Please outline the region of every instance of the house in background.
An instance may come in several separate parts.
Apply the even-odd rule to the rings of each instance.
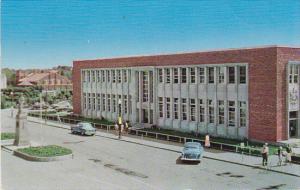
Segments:
[[[5,74],[1,73],[1,87],[0,88],[3,89],[7,88],[7,78]]]
[[[43,90],[62,90],[60,89],[72,90],[72,82],[66,76],[62,76],[57,70],[32,70],[32,72],[18,70],[16,73],[17,86],[38,86],[42,87]]]

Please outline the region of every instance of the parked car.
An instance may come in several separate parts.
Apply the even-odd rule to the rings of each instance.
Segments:
[[[96,131],[96,129],[89,123],[85,122],[81,122],[77,124],[76,125],[71,127],[71,133],[75,134],[75,133],[83,135],[95,135]]]
[[[184,161],[195,161],[200,162],[203,156],[204,150],[201,144],[197,142],[188,142],[184,144],[184,147],[181,156],[181,160]]]

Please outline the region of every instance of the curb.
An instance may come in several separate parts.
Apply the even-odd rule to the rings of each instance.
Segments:
[[[1,146],[13,145],[12,144],[14,143],[14,139],[8,139],[6,140],[1,140]]]
[[[29,161],[45,162],[56,161],[60,161],[69,159],[73,159],[74,155],[72,154],[65,155],[61,156],[47,157],[42,157],[32,156],[28,154],[15,150],[13,152],[14,155]]]
[[[243,163],[235,162],[227,160],[220,159],[212,157],[203,156],[203,158],[210,159],[218,161],[220,161],[228,163],[240,165],[249,167],[263,170],[270,171],[287,175],[298,177],[300,177],[300,175],[286,172],[282,171],[275,170],[252,165]],[[179,153],[181,153],[182,152],[166,148],[155,146],[145,144],[122,139],[118,139],[110,137],[97,134],[95,134],[95,136],[102,137],[115,140],[131,143],[140,145],[153,148],[169,151]],[[62,129],[69,130],[68,128],[59,126],[55,126],[55,124],[49,124],[49,123],[46,125]],[[28,120],[28,121],[36,123],[40,123],[41,122],[32,121]]]

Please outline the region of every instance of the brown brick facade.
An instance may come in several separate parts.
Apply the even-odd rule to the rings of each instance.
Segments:
[[[146,56],[107,59],[76,61],[73,62],[73,98],[74,113],[80,114],[81,106],[80,100],[81,92],[80,76],[82,68],[108,68],[117,67],[150,66],[173,65],[211,64],[238,63],[249,63],[248,77],[249,81],[248,87],[249,105],[249,139],[264,141],[275,141],[287,139],[286,129],[287,125],[286,116],[286,64],[290,61],[300,61],[300,48],[295,48],[277,47],[273,47],[255,48],[218,51],[179,54]]]

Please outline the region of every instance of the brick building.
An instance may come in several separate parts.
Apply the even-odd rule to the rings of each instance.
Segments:
[[[204,134],[208,133],[215,136],[239,139],[247,138],[258,141],[278,141],[293,138],[300,138],[299,115],[299,78],[300,48],[269,46],[267,47],[221,50],[215,51],[132,57],[77,61],[73,62],[73,98],[74,113],[90,117],[101,117],[111,120],[116,120],[120,112],[122,117],[132,123],[139,123],[144,126],[157,125],[163,128],[185,131],[194,131]]]

